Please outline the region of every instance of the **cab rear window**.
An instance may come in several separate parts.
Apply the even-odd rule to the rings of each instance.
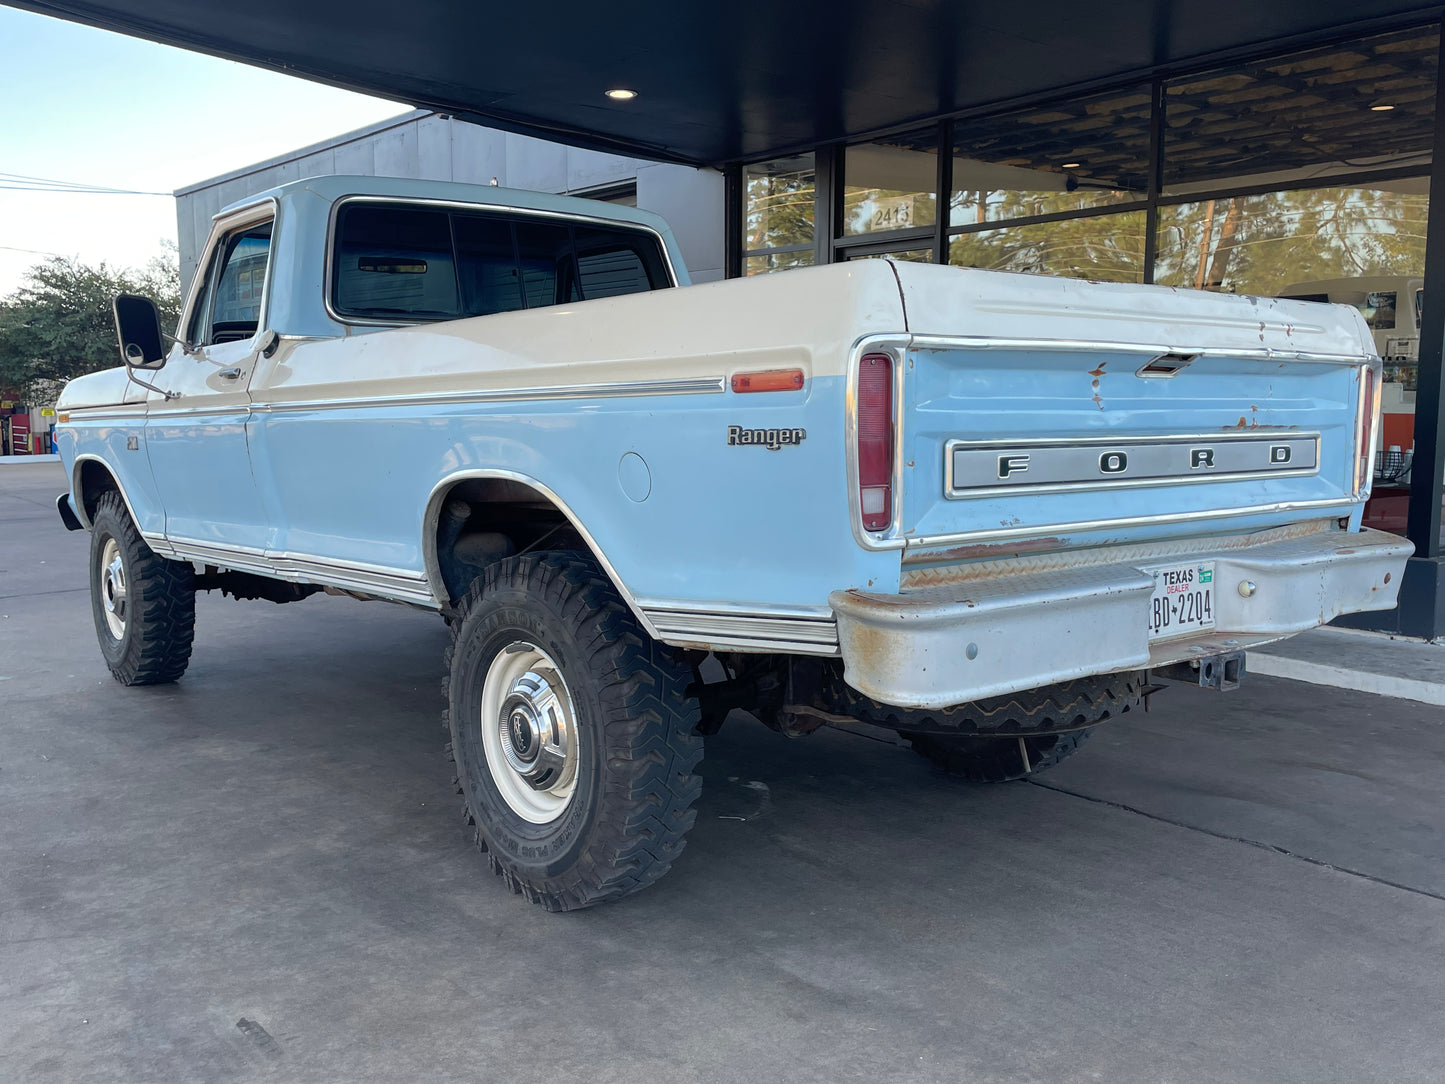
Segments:
[[[660,289],[671,285],[659,238],[643,230],[535,215],[501,213],[384,202],[348,201],[338,212],[332,257],[331,304],[338,316],[394,323],[452,319],[578,302]]]

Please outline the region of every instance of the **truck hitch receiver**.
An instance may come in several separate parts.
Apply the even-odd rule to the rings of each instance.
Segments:
[[[1238,689],[1246,671],[1245,652],[1237,651],[1193,659],[1151,669],[1150,676],[1196,685],[1222,692]]]

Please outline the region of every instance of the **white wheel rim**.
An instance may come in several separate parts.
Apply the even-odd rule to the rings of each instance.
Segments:
[[[481,699],[480,722],[483,750],[494,784],[510,808],[526,821],[545,825],[557,819],[566,809],[576,785],[578,758],[576,718],[573,703],[558,666],[544,651],[529,642],[515,641],[498,653],[489,664]]]
[[[101,592],[105,617],[111,636],[118,641],[124,637],[128,616],[128,590],[125,567],[118,542],[113,538],[107,538],[101,557]]]

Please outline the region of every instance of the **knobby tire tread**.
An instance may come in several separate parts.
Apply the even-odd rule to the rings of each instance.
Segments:
[[[100,497],[91,523],[116,538],[122,549],[129,593],[127,633],[131,640],[118,663],[109,666],[113,677],[125,686],[142,686],[176,682],[187,670],[193,648],[195,621],[194,571],[190,565],[156,556],[140,534],[120,494],[112,489]]]
[[[574,910],[621,898],[659,881],[681,853],[697,815],[693,807],[701,793],[701,777],[694,772],[703,755],[703,739],[695,733],[701,714],[691,692],[692,672],[647,635],[596,563],[577,553],[553,551],[508,558],[489,567],[457,604],[451,639],[445,653],[444,691],[450,699],[450,675],[461,635],[469,614],[505,585],[522,588],[552,602],[582,633],[578,638],[590,648],[589,670],[605,704],[599,741],[608,766],[607,793],[580,860],[557,883],[534,884],[489,847],[473,810],[468,806],[457,771],[457,792],[463,795],[464,819],[494,873],[514,892],[552,912]],[[450,704],[442,724],[451,735]],[[445,754],[454,760],[451,740]]]

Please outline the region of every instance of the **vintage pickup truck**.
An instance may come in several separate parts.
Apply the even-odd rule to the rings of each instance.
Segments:
[[[578,199],[443,183],[332,176],[289,184],[234,205],[216,217],[171,350],[146,299],[116,299],[123,367],[72,381],[59,404],[58,440],[71,485],[58,507],[68,527],[90,529],[93,612],[104,660],[125,685],[176,681],[189,663],[197,589],[286,603],[320,590],[429,608],[449,621],[447,728],[475,838],[507,885],[555,911],[617,898],[657,880],[678,854],[693,820],[703,736],[739,706],[788,735],[857,722],[892,728],[941,766],[976,781],[1013,779],[1058,763],[1097,726],[1151,691],[1151,672],[1219,688],[1238,682],[1245,648],[1317,626],[1340,614],[1393,606],[1409,543],[1359,526],[1375,447],[1380,366],[1369,331],[1355,308],[870,260],[692,287],[667,224],[645,212]]]

